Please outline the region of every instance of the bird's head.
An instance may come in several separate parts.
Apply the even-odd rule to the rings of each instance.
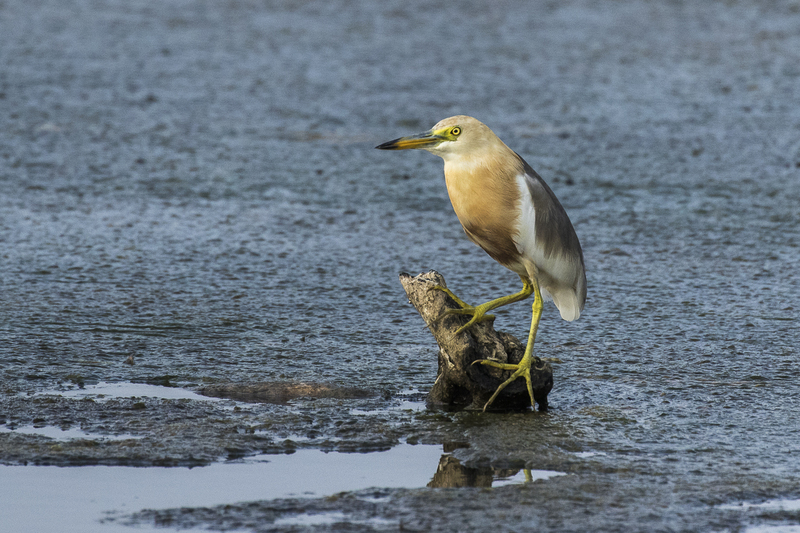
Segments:
[[[471,117],[463,115],[459,115],[444,119],[435,125],[431,130],[414,135],[399,138],[382,144],[375,148],[385,150],[423,149],[447,159],[454,157],[474,156],[484,150],[493,148],[498,143],[504,146],[502,142],[490,129],[481,122]]]

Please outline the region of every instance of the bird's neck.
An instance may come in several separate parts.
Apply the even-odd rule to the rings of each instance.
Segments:
[[[496,180],[508,180],[515,181],[516,177],[524,172],[524,165],[519,156],[504,144],[500,142],[500,146],[496,146],[489,150],[474,151],[467,154],[443,154],[445,176],[472,175],[482,176]]]

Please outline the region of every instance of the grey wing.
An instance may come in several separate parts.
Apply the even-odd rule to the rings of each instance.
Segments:
[[[581,245],[573,226],[565,210],[551,189],[546,183],[524,159],[520,158],[524,164],[525,182],[535,211],[534,237],[531,255],[541,274],[539,277],[543,287],[551,296],[565,319],[573,320],[579,316],[584,307],[586,296],[586,281],[584,261]]]

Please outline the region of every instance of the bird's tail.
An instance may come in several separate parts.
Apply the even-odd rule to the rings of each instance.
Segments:
[[[583,309],[586,296],[585,280],[583,283],[579,283],[578,287],[564,286],[551,286],[542,289],[544,300],[552,299],[555,305],[559,309],[562,319],[569,321],[573,321],[579,318]]]
[[[556,293],[551,295],[554,303],[559,310],[562,318],[567,321],[573,321],[579,318],[582,310],[582,306],[579,302],[576,294],[571,290],[566,290],[564,291],[556,291]]]
[[[560,312],[562,318],[567,321],[573,321],[579,318],[584,307],[587,292],[585,274],[581,259],[580,268],[570,276],[564,274],[563,264],[561,270],[551,269],[562,273],[562,277],[553,276],[547,271],[539,269],[532,262],[526,265],[530,278],[535,277],[539,280],[543,301],[552,300]],[[570,273],[570,269],[566,269],[566,273]]]

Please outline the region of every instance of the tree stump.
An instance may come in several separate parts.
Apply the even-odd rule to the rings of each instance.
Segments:
[[[459,309],[458,304],[442,291],[430,289],[436,286],[446,287],[444,277],[435,270],[413,277],[405,273],[400,274],[400,280],[412,305],[417,309],[439,346],[437,378],[427,398],[428,405],[434,407],[453,407],[474,410],[482,409],[499,385],[511,376],[511,372],[484,365],[473,365],[474,360],[491,359],[504,363],[518,363],[524,354],[524,347],[518,339],[508,333],[494,331],[492,318],[474,325],[457,336],[456,331],[469,320],[469,316],[445,313],[447,309]],[[531,405],[524,378],[520,378],[509,384],[498,396],[488,409],[493,411],[525,409]],[[540,410],[547,410],[547,396],[553,385],[553,372],[550,364],[535,356],[531,371],[534,398]]]

